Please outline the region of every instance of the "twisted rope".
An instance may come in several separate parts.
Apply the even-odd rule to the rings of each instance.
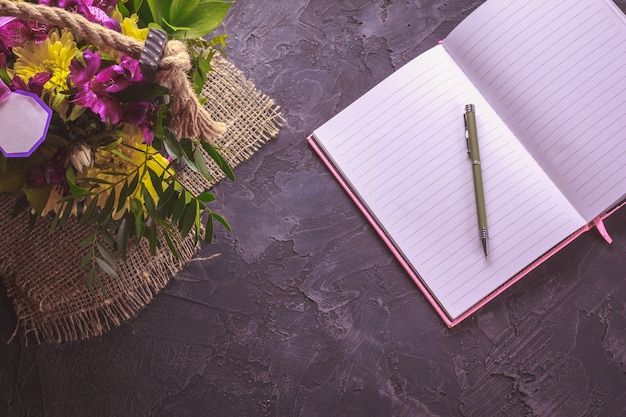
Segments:
[[[169,127],[179,140],[183,138],[200,138],[209,141],[221,136],[227,127],[222,123],[214,121],[209,113],[200,103],[187,77],[187,73],[191,68],[191,59],[184,44],[180,41],[173,40],[167,44],[157,72],[157,83],[169,88],[172,94],[170,109],[172,119]],[[64,9],[24,2],[15,2],[8,0],[0,0],[0,16],[11,16],[27,20],[43,22],[57,26],[70,29],[74,34],[101,49],[112,48],[138,60],[144,47],[143,43],[122,34],[90,21],[79,14],[69,12]]]

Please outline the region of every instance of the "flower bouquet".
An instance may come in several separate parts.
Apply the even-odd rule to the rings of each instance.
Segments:
[[[224,132],[225,126],[212,120],[199,97],[215,54],[224,52],[226,36],[220,35],[207,39],[206,35],[222,24],[231,4],[220,0],[42,0],[30,2],[0,0],[0,44],[0,123],[4,133],[0,133],[0,192],[19,194],[13,214],[29,210],[32,223],[49,216],[51,232],[61,228],[69,221],[76,221],[90,231],[78,244],[83,253],[80,266],[85,269],[88,287],[99,284],[101,273],[116,278],[118,258],[124,260],[130,247],[143,240],[148,240],[151,254],[164,244],[176,256],[180,241],[188,236],[210,243],[215,221],[229,230],[229,224],[208,206],[216,198],[208,191],[198,192],[187,186],[179,174],[182,165],[211,181],[212,176],[207,164],[216,164],[227,177],[234,180],[234,175],[221,148],[212,143]]]

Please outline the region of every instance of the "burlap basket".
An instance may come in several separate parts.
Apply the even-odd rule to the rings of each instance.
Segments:
[[[83,255],[76,244],[90,232],[74,223],[53,233],[49,233],[50,219],[39,219],[33,229],[29,224],[27,212],[13,219],[11,213],[16,199],[14,195],[0,194],[0,272],[8,293],[14,304],[19,326],[23,329],[26,341],[47,342],[74,341],[100,335],[136,315],[194,255],[197,249],[192,237],[183,240],[179,247],[179,259],[173,257],[166,244],[157,250],[157,256],[150,255],[146,242],[129,250],[126,262],[119,261],[119,279],[101,276],[104,290],[87,289],[85,271],[78,266]],[[236,67],[223,58],[215,58],[212,63],[215,69],[209,75],[201,96],[207,99],[205,106],[214,119],[228,124],[226,132],[215,144],[228,150],[222,153],[232,167],[249,158],[265,143],[277,134],[283,122],[279,109],[271,99],[258,91]],[[212,185],[199,175],[187,170],[182,172],[183,181],[194,191],[202,192]],[[208,160],[217,182],[224,176],[213,162]]]

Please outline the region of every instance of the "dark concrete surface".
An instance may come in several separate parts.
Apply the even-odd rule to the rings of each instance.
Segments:
[[[0,290],[0,417],[209,416],[499,416],[626,417],[626,208],[614,215],[606,224],[615,241],[610,247],[592,230],[458,327],[447,329],[362,216],[304,141],[310,132],[408,60],[432,46],[482,2],[471,0],[238,0],[227,22],[230,58],[262,90],[278,100],[287,122],[279,136],[237,170],[238,182],[217,185],[218,206],[234,227],[233,233],[218,232],[217,243],[206,247],[140,315],[101,337],[83,342],[41,346],[26,345],[21,334],[8,343],[17,323],[7,296]],[[626,11],[626,0],[616,1]]]

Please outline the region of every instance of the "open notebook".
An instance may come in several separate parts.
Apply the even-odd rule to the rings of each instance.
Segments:
[[[611,0],[527,0],[489,0],[456,27],[445,41],[415,58],[319,128],[309,138],[312,145],[367,216],[448,325],[453,326],[608,213],[626,198],[626,18]],[[473,181],[464,133],[463,108],[469,103],[475,104],[490,241],[490,255],[486,259],[478,235]]]

